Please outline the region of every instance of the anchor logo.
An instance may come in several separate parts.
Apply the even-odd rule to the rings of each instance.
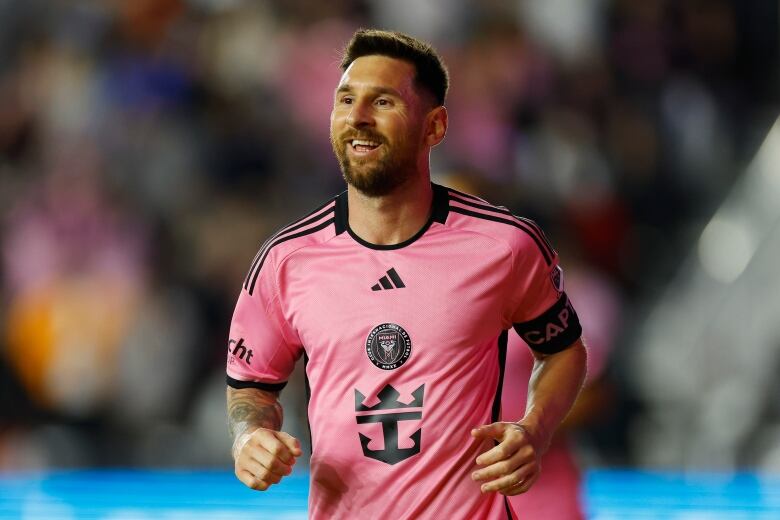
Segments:
[[[359,390],[355,389],[355,411],[360,412],[386,410],[392,410],[416,408],[420,411],[408,411],[358,415],[356,419],[358,424],[382,422],[384,448],[377,450],[368,449],[368,445],[372,439],[364,434],[359,433],[363,454],[367,457],[392,465],[407,459],[419,453],[421,444],[421,428],[413,433],[410,437],[414,444],[409,448],[399,448],[398,425],[400,421],[421,420],[424,392],[424,384],[411,393],[414,399],[409,403],[403,403],[398,400],[400,394],[392,385],[388,384],[376,395],[380,402],[370,408],[364,404],[365,397]]]

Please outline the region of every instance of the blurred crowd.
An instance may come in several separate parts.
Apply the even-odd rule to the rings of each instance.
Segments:
[[[768,0],[426,0],[287,0],[0,0],[0,469],[97,465],[227,465],[230,451],[224,412],[224,369],[229,321],[242,279],[258,247],[272,231],[345,188],[328,142],[328,121],[341,48],[358,26],[398,29],[431,41],[444,57],[451,74],[449,135],[431,157],[434,180],[480,194],[542,224],[575,279],[573,301],[592,315],[591,347],[602,353],[594,413],[578,433],[584,460],[594,464],[635,464],[629,431],[644,406],[625,369],[643,309],[663,291],[694,239],[740,175],[778,114],[778,3]],[[287,428],[306,438],[301,374],[284,391]]]

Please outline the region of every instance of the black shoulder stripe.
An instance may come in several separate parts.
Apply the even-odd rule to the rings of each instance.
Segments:
[[[267,257],[271,249],[276,246],[289,240],[297,238],[320,231],[335,222],[335,218],[331,218],[316,226],[294,234],[279,238],[269,245],[262,257],[253,275],[249,289],[248,288],[249,295],[252,295],[258,276]]]
[[[539,225],[533,220],[525,217],[521,217],[516,215],[512,215],[516,218],[526,223],[534,229],[535,229],[538,235],[544,242],[548,246],[549,250],[555,253],[555,251],[552,245],[548,239],[546,235]]]
[[[449,190],[451,196],[455,195],[467,198],[476,201],[484,203],[488,202],[474,195],[470,194],[448,187],[447,186],[447,190]]]
[[[258,251],[252,261],[249,269],[245,277],[243,284],[244,289],[246,289],[249,280],[256,263],[258,260],[263,250],[265,242]]]
[[[251,265],[244,282],[244,288],[247,288],[250,278],[260,258],[270,243],[278,237],[301,228],[317,220],[331,211],[334,211],[334,206],[311,218],[310,217],[324,208],[333,203],[333,199],[303,217],[289,224],[283,228],[266,240],[254,258]]]
[[[522,230],[532,238],[538,247],[548,265],[552,265],[552,257],[539,239],[532,230],[531,230],[523,223],[518,222],[514,220],[509,220],[492,215],[472,211],[456,206],[450,206],[450,211],[473,217],[496,222],[507,224]]]
[[[540,242],[546,246],[548,252],[551,257],[555,257],[555,250],[549,242],[540,227],[533,221],[529,219],[515,215],[508,209],[504,207],[494,206],[487,204],[479,204],[458,198],[451,195],[451,199],[465,205],[504,215],[524,222],[536,235]]]
[[[495,206],[485,203],[480,203],[464,200],[458,197],[453,194],[452,193],[450,199],[458,202],[462,204],[481,209],[510,216],[514,216],[507,208],[499,206]]]
[[[278,232],[265,242],[253,260],[252,264],[244,282],[244,288],[247,289],[252,274],[261,258],[265,253],[273,241],[282,236],[297,230],[313,223],[330,213],[336,211],[333,206],[310,218],[307,218],[310,214],[289,225]]]
[[[244,281],[244,288],[247,288],[248,281],[257,262],[267,245],[277,237],[289,231],[292,231],[294,226],[296,230],[306,224],[300,223],[305,219],[321,211],[321,210],[334,203],[335,199],[331,199],[307,214],[286,225],[265,241],[252,261],[251,266]],[[324,215],[327,211],[323,213]]]
[[[266,383],[250,381],[243,381],[232,378],[230,376],[226,376],[226,381],[227,385],[233,388],[238,389],[253,388],[267,391],[278,392],[282,390],[287,384],[287,382],[275,383]]]

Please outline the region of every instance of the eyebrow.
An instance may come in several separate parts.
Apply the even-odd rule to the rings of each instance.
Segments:
[[[391,95],[395,97],[402,98],[401,93],[397,90],[389,87],[375,86],[370,86],[372,87],[367,87],[367,89],[377,94],[386,94]],[[348,92],[352,92],[353,88],[348,84],[337,87],[336,94]]]

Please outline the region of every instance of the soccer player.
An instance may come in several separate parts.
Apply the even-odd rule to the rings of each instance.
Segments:
[[[347,518],[439,519],[516,518],[505,497],[527,491],[540,474],[539,459],[579,392],[584,377],[586,356],[577,315],[562,288],[557,255],[536,224],[477,198],[430,182],[429,151],[444,138],[447,127],[446,95],[449,75],[430,45],[395,31],[359,30],[346,47],[331,117],[331,142],[347,184],[347,191],[270,237],[257,254],[243,284],[231,324],[227,364],[227,400],[236,476],[248,487],[264,491],[290,473],[301,450],[299,441],[282,431],[282,410],[277,398],[298,359],[303,357],[312,445],[309,514],[314,519]],[[508,330],[513,327],[533,349],[537,361],[531,378],[527,413],[515,422],[498,422]]]

